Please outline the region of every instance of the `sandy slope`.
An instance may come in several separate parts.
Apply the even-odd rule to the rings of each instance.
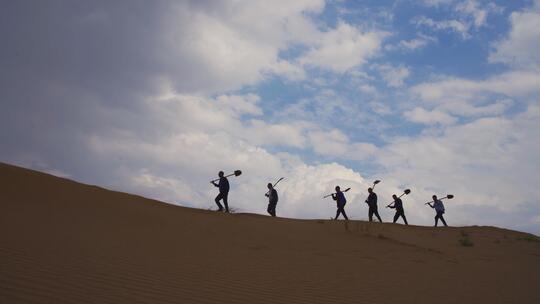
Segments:
[[[173,206],[135,196],[80,184],[64,179],[0,163],[0,303],[540,303],[540,242],[538,238],[527,234],[490,227],[440,228],[394,225],[351,221],[346,225],[344,221],[275,219],[259,215],[241,214],[230,215]],[[466,233],[475,246],[466,248],[457,242]]]

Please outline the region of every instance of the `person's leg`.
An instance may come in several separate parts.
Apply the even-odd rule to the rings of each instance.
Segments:
[[[368,213],[369,217],[369,221],[372,222],[373,212],[373,208],[371,207],[369,207],[369,211]]]
[[[382,223],[382,220],[378,212],[378,210],[379,209],[375,208],[374,213],[380,222]]]
[[[268,214],[273,215],[272,213],[272,209],[270,208],[272,208],[272,204],[269,204],[267,208],[267,213],[270,213]]]
[[[408,224],[407,220],[403,211],[402,210],[401,215],[405,223],[405,225],[409,225]]]
[[[335,216],[334,220],[337,220],[339,216],[340,212],[340,208],[338,207],[336,212],[336,216]]]
[[[393,219],[393,223],[397,223],[396,222],[398,219],[400,215],[399,212],[396,211],[396,212]]]
[[[342,216],[346,219],[344,220],[348,220],[348,218],[345,212],[344,207],[343,205],[340,209],[342,214],[344,215]]]
[[[443,216],[443,213],[441,213],[440,216],[440,218],[443,224],[447,227],[448,226]]]
[[[229,212],[228,201],[228,193],[229,192],[223,194],[223,201],[225,208],[225,212],[229,213],[227,212]]]
[[[223,197],[221,193],[219,193],[215,198],[215,202],[217,205],[219,209],[219,211],[223,211],[223,207],[220,203],[219,200],[223,198],[221,197]]]
[[[274,217],[276,217],[276,208],[277,204],[272,204],[271,207],[271,213],[272,211],[271,215]]]
[[[435,225],[433,226],[437,227],[438,223],[439,215],[437,212],[437,215],[435,217]]]

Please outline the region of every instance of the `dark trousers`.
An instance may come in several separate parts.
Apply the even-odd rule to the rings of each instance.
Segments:
[[[400,215],[403,219],[406,225],[408,225],[408,223],[404,213],[404,210],[396,210],[395,217],[394,215],[393,223],[397,223],[395,222],[399,219]]]
[[[345,204],[342,205],[340,204],[337,205],[337,210],[335,219],[336,221],[341,213],[345,219],[348,220],[348,218],[346,214],[344,209],[345,205]]]
[[[438,220],[440,219],[444,225],[444,226],[448,226],[443,216],[444,212],[438,211],[437,212],[437,213],[435,217],[435,228],[438,224]]]
[[[228,192],[221,192],[216,196],[215,201],[219,209],[219,211],[223,211],[223,207],[220,203],[219,200],[223,200],[223,204],[225,205],[225,212],[229,212],[228,203]]]
[[[378,219],[381,223],[382,222],[381,217],[379,215],[377,206],[370,206],[369,209],[369,221],[372,222],[372,218],[374,214]]]
[[[267,211],[271,216],[275,217],[276,215],[276,209],[277,203],[269,203],[268,206]]]

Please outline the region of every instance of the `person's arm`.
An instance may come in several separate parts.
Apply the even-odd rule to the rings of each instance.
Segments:
[[[219,187],[219,185],[215,183],[217,182],[213,181],[211,182],[215,187]]]
[[[332,198],[333,200],[337,200],[336,194],[332,194]]]
[[[427,204],[432,208],[434,208],[434,205],[430,205],[432,204],[430,203]]]

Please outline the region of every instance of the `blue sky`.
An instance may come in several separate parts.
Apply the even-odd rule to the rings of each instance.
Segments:
[[[353,219],[367,219],[366,189],[374,179],[384,180],[377,188],[382,204],[407,187],[413,190],[404,203],[411,224],[432,225],[434,212],[422,204],[434,194],[453,193],[457,198],[447,202],[447,221],[452,225],[492,225],[540,233],[539,144],[540,110],[540,1],[427,0],[417,1],[185,1],[134,1],[21,1],[4,3],[0,13],[3,42],[0,51],[0,145],[0,160],[90,183],[197,208],[214,208],[215,189],[207,182],[220,170],[242,169],[245,174],[232,180],[231,205],[241,212],[265,213],[265,183],[283,176],[277,215],[304,218],[330,218],[336,206],[320,198],[337,184],[350,188],[347,210]],[[394,214],[383,209],[382,218],[388,222]]]

